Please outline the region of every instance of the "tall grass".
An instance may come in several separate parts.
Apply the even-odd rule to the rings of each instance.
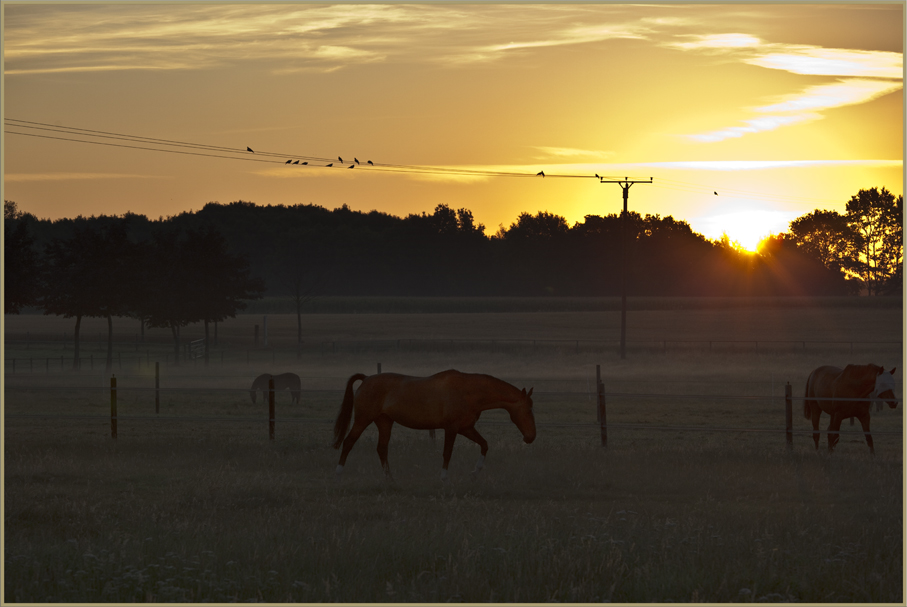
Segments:
[[[740,446],[665,448],[657,446],[607,451],[560,444],[521,445],[517,437],[493,444],[486,469],[475,478],[469,474],[477,450],[463,443],[455,448],[451,482],[439,482],[440,447],[419,434],[396,436],[390,445],[394,481],[384,480],[371,441],[363,437],[340,480],[332,477],[337,452],[302,437],[269,443],[226,433],[198,433],[191,437],[134,434],[116,444],[95,435],[41,437],[37,431],[20,428],[10,431],[6,446],[6,600],[34,602],[156,601],[381,602],[508,601],[633,602],[697,601],[902,602],[902,481],[900,461],[865,456],[767,450]]]

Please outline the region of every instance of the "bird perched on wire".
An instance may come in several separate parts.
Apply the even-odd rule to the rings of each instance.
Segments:
[[[299,161],[297,160],[292,164],[298,165],[299,163]]]
[[[601,179],[601,177],[597,174],[595,174],[595,177]]]
[[[369,160],[366,162],[370,165],[374,166],[374,163],[370,160]]]
[[[292,160],[287,160],[285,164],[291,164],[292,162]]]
[[[333,163],[330,163],[325,166],[329,167],[332,167],[333,165]]]
[[[354,160],[357,165],[360,164],[360,163],[357,158],[354,157]]]
[[[342,164],[343,162],[342,158],[338,156],[338,159]]]
[[[352,169],[353,168],[356,166],[353,164],[351,164],[348,168]]]
[[[718,195],[717,192],[713,192],[715,193],[713,194],[717,196]]]
[[[247,145],[247,151],[254,153],[254,150],[253,150],[249,147]]]
[[[308,164],[307,160],[306,162],[303,162],[302,165],[306,165]]]
[[[537,176],[541,176],[543,177],[545,176],[544,171],[539,171],[541,172],[537,173]]]

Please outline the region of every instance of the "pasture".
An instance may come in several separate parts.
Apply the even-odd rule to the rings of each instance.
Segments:
[[[835,453],[814,449],[800,399],[794,401],[794,446],[789,452],[784,437],[784,383],[800,398],[808,372],[821,364],[873,363],[897,369],[897,397],[903,397],[902,346],[876,343],[903,339],[902,307],[847,304],[684,306],[635,311],[628,316],[628,359],[617,358],[619,311],[591,311],[304,314],[304,348],[296,348],[296,315],[269,315],[269,346],[252,341],[259,314],[222,322],[208,367],[197,361],[163,364],[172,349],[167,331],[151,330],[137,343],[137,321],[116,318],[118,438],[111,440],[109,375],[102,373],[105,321],[83,321],[83,356],[93,356],[94,368],[73,372],[62,333],[72,332],[73,320],[31,316],[5,318],[4,451],[4,597],[5,601],[532,602],[903,602],[903,406],[871,412],[876,455],[870,458],[863,436],[845,421]],[[448,368],[493,374],[521,388],[533,387],[538,438],[528,446],[502,410],[486,412],[476,426],[490,444],[485,470],[471,475],[479,447],[459,436],[445,484],[439,480],[443,439],[395,425],[388,450],[393,482],[385,479],[375,450],[377,433],[372,426],[353,448],[341,478],[333,476],[339,452],[328,446],[345,379],[356,372],[374,373],[379,362],[384,370],[423,376]],[[287,392],[277,394],[276,438],[268,439],[267,405],[251,403],[248,390],[255,376],[293,371],[302,377],[302,405],[293,405]],[[593,391],[597,363],[607,392],[608,449],[601,448]],[[161,360],[160,413],[155,415],[154,360]],[[199,326],[183,329],[184,340],[200,337]]]

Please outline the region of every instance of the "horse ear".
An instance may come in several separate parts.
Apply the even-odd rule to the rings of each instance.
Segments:
[[[526,395],[527,397],[531,397],[533,390],[533,388],[531,387]],[[525,388],[524,391],[525,393]]]
[[[896,367],[892,367],[892,369],[888,372],[893,375],[896,369]]]

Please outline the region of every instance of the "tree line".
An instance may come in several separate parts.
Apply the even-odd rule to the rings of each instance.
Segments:
[[[77,329],[81,316],[135,316],[146,326],[171,328],[178,356],[179,328],[189,323],[221,321],[243,309],[246,301],[266,295],[292,297],[300,315],[303,302],[317,295],[474,296],[607,296],[620,294],[622,268],[626,269],[628,294],[650,296],[782,296],[789,295],[900,294],[902,286],[903,246],[903,198],[873,187],[850,197],[844,214],[818,209],[791,222],[789,232],[766,238],[756,255],[745,251],[725,237],[714,242],[693,231],[687,222],[657,215],[588,215],[571,227],[564,217],[549,212],[523,213],[509,226],[489,235],[469,209],[437,205],[433,212],[399,217],[377,211],[355,212],[346,205],[330,210],[317,205],[261,206],[250,202],[208,203],[200,210],[154,220],[136,214],[44,220],[20,211],[13,201],[4,203],[6,268],[5,311],[12,314],[26,306],[39,306],[47,313],[76,318]]]

